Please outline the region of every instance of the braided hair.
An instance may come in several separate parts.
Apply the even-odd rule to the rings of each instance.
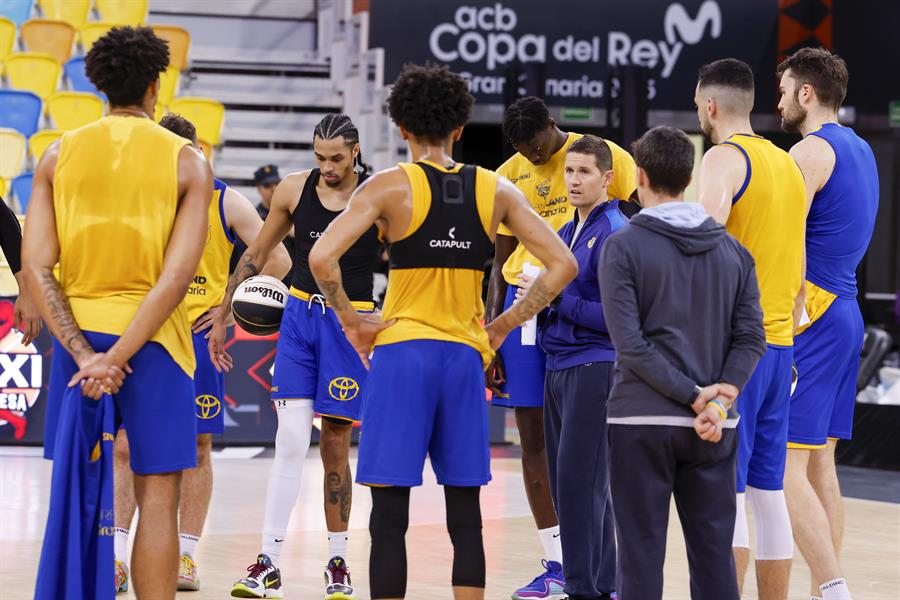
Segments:
[[[359,133],[357,128],[348,115],[337,113],[329,113],[324,116],[314,129],[314,136],[324,140],[335,139],[339,137],[343,138],[346,145],[352,148],[352,146],[359,143]],[[361,173],[366,173],[371,171],[371,166],[364,162],[360,150],[354,161],[354,165],[361,167]]]

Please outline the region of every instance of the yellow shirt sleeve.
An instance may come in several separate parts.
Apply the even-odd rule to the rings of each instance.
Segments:
[[[636,165],[632,156],[622,148],[613,142],[606,140],[607,144],[611,148],[614,176],[612,182],[608,188],[608,192],[611,197],[622,200],[628,200],[636,189]]]
[[[514,155],[505,162],[497,169],[496,174],[511,180],[513,176],[511,166],[516,155]],[[499,223],[497,231],[497,235],[502,235],[514,237],[512,232],[502,223]]]

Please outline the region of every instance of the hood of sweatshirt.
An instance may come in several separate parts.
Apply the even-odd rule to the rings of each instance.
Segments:
[[[671,202],[643,210],[632,218],[631,224],[647,229],[670,239],[683,254],[690,255],[705,253],[717,246],[727,235],[726,230],[704,211],[703,207],[697,203]]]

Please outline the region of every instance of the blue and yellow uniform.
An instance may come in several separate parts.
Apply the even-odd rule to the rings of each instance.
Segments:
[[[53,183],[55,219],[60,247],[60,284],[70,303],[75,320],[96,352],[108,351],[127,328],[136,311],[162,273],[165,252],[178,210],[178,159],[181,149],[191,142],[163,128],[151,120],[133,117],[110,116],[63,135]],[[128,376],[115,399],[122,422],[129,432],[132,469],[139,474],[174,472],[196,466],[196,423],[192,379],[195,361],[186,306],[178,306],[155,334],[129,361],[134,373]],[[78,370],[73,358],[66,352],[53,356],[60,368],[61,381],[66,381]]]
[[[518,152],[510,158],[496,171],[517,186],[537,213],[557,232],[571,220],[573,210],[569,202],[564,176],[564,166],[567,149],[583,135],[570,132],[565,143],[545,164],[535,165]],[[494,397],[492,404],[509,407],[543,407],[545,355],[539,344],[522,345],[520,331],[516,330],[507,337],[499,351],[505,366],[507,383],[502,387],[503,394]],[[614,177],[607,191],[611,199],[628,200],[636,188],[636,166],[630,154],[613,142],[606,140],[612,154]],[[520,243],[503,266],[503,277],[509,285],[504,303],[504,311],[514,303],[518,282],[517,275],[521,273],[525,262],[538,267],[543,265]],[[502,225],[498,229],[498,234],[512,236],[512,232]]]
[[[850,439],[851,435],[860,356],[864,334],[864,324],[857,300],[856,270],[868,247],[874,227],[879,201],[879,183],[876,162],[870,146],[851,129],[830,122],[811,134],[827,141],[835,153],[835,163],[828,181],[814,196],[807,219],[806,234],[807,269],[807,293],[806,310],[811,322],[799,332],[795,342],[795,360],[798,372],[797,386],[791,400],[789,431],[789,447],[818,448],[826,444],[827,438]]]
[[[307,178],[297,206],[292,213],[295,235],[294,273],[289,298],[282,318],[274,368],[272,394],[273,400],[312,399],[315,411],[324,416],[349,421],[359,421],[365,385],[366,371],[356,352],[348,341],[332,308],[326,305],[308,265],[309,251],[328,226],[340,213],[325,208],[315,190],[320,177],[320,169],[313,169]],[[368,312],[375,310],[372,298],[375,258],[380,247],[377,230],[373,225],[348,251],[340,261],[343,284],[349,298],[357,311]],[[367,176],[361,174],[358,183],[362,183]]]
[[[483,324],[484,306],[481,297],[484,264],[489,258],[492,244],[489,235],[498,175],[479,167],[459,164],[448,168],[428,161],[399,164],[410,180],[413,210],[408,231],[390,246],[391,271],[383,311],[383,319],[397,322],[379,333],[371,362],[363,410],[364,433],[361,437],[357,478],[358,483],[409,487],[421,485],[424,460],[428,454],[440,485],[479,486],[490,481],[489,441],[483,370],[493,356]]]
[[[212,308],[221,305],[228,283],[230,257],[234,248],[235,238],[227,224],[224,206],[226,184],[215,178],[213,196],[210,206],[207,239],[197,272],[189,288],[184,302],[187,309],[188,319],[191,324]],[[224,433],[224,374],[215,368],[210,359],[206,337],[207,331],[192,334],[196,366],[194,377],[195,410],[198,434]]]
[[[768,348],[747,384],[741,391],[737,404],[741,416],[738,426],[737,492],[744,492],[747,485],[764,490],[783,490],[793,350],[793,306],[801,284],[806,191],[802,173],[791,156],[760,136],[737,133],[722,143],[741,152],[746,162],[746,177],[734,199],[726,227],[727,231],[745,246],[755,261]]]

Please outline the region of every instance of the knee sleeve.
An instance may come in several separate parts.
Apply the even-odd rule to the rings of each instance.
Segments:
[[[297,466],[296,460],[301,462],[305,460],[310,444],[313,415],[313,405],[312,400],[289,400],[277,408],[278,424],[275,443],[276,451],[273,467],[288,462],[292,468]]]
[[[372,599],[406,597],[407,566],[405,536],[408,527],[410,487],[371,487],[372,509],[369,526],[371,538],[371,548],[369,566],[370,587]]]
[[[736,496],[736,513],[735,524],[732,547],[737,548],[749,548],[750,544],[748,523],[746,509],[746,493],[738,493]]]
[[[454,549],[454,555],[452,575],[452,585],[479,588],[485,588],[485,559],[482,534],[482,522],[480,508],[480,487],[467,487],[445,486],[444,490],[446,502],[447,526]]]
[[[794,546],[792,531],[788,510],[783,490],[764,490],[748,486],[746,494],[754,517],[756,537],[756,560],[785,560],[793,558]]]

